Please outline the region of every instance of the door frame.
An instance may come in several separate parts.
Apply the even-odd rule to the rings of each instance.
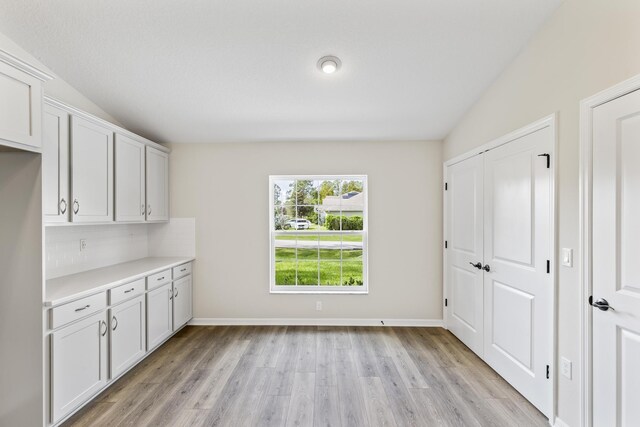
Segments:
[[[593,185],[592,180],[593,110],[597,107],[640,89],[640,74],[580,101],[580,173],[579,192],[580,196],[579,223],[580,230],[579,235],[580,239],[579,246],[581,250],[579,274],[581,311],[580,316],[580,332],[582,339],[580,354],[580,362],[581,366],[580,375],[580,425],[586,427],[592,427],[592,309],[586,302],[592,291],[592,238],[591,234],[592,224],[592,195]]]
[[[447,193],[444,185],[447,181],[448,167],[457,163],[506,144],[547,127],[551,129],[553,140],[551,152],[551,178],[552,182],[550,195],[551,199],[550,226],[551,235],[550,240],[552,295],[552,320],[549,335],[551,339],[551,351],[550,370],[552,378],[550,383],[551,393],[551,415],[549,421],[551,425],[555,424],[557,412],[557,385],[558,381],[556,368],[557,364],[557,321],[558,315],[557,300],[557,278],[558,274],[557,261],[557,203],[557,181],[558,166],[556,153],[558,153],[558,113],[556,112],[507,134],[443,162],[443,240],[442,244],[443,262],[443,295],[442,304],[444,329],[447,329],[448,308],[445,304],[445,299],[448,299],[447,252],[444,242],[448,240],[448,214]]]

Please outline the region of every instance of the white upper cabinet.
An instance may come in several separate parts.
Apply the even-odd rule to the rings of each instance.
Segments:
[[[40,151],[42,144],[42,81],[50,79],[47,75],[5,52],[0,50],[0,145],[8,146],[33,151]]]
[[[117,133],[115,137],[115,220],[119,222],[141,222],[145,221],[145,145],[131,138]]]
[[[70,209],[69,186],[69,114],[63,110],[49,105],[45,105],[43,119],[42,175],[43,187],[43,210],[45,221],[50,222],[68,222]]]
[[[146,148],[146,190],[147,206],[146,215],[147,221],[167,221],[169,218],[169,192],[168,169],[169,155],[164,152],[148,146]]]
[[[71,116],[71,188],[72,194],[71,213],[73,222],[106,222],[113,221],[113,130],[109,128],[80,117]]]

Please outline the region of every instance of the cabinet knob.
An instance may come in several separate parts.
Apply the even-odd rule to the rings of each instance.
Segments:
[[[74,214],[77,214],[79,211],[79,203],[77,199],[75,199],[73,203],[73,210]]]
[[[63,197],[60,202],[59,207],[61,214],[65,214],[67,209],[67,203]]]

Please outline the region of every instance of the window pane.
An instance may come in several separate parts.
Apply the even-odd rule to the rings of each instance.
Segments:
[[[321,260],[319,264],[320,274],[320,285],[335,286],[339,286],[341,283],[341,261],[325,261]]]
[[[276,278],[275,282],[277,286],[286,285],[296,285],[296,255],[295,240],[284,242],[285,247],[281,247],[283,242],[276,241],[275,256],[275,274]],[[286,247],[288,243],[293,243],[292,247]]]
[[[360,257],[355,256],[350,258],[346,257],[347,251],[343,252],[342,271],[342,284],[345,286],[363,286],[363,269],[362,254],[360,250]]]
[[[303,205],[305,206],[298,206],[297,211],[296,218],[290,221],[290,225],[292,229],[296,229],[302,231],[317,231],[319,227],[318,224],[317,206]]]
[[[305,260],[299,258],[297,265],[297,285],[301,286],[306,285],[318,285],[318,262],[317,258],[312,261]]]
[[[296,180],[295,190],[292,196],[295,201],[295,204],[299,206],[302,205],[316,205],[318,198],[317,193],[317,189],[315,185],[313,180]]]
[[[363,230],[364,204],[365,206],[364,183],[360,180],[352,180],[348,181],[342,181],[341,185],[340,208],[341,222],[340,220],[341,230]]]

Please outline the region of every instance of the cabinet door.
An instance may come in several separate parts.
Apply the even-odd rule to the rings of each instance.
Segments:
[[[168,168],[168,154],[148,146],[146,149],[146,180],[147,202],[147,221],[167,221],[169,218],[169,203]]]
[[[73,199],[71,209],[73,222],[102,222],[113,221],[113,131],[109,128],[82,118],[71,116],[71,186]]]
[[[174,320],[173,324],[175,330],[186,324],[192,317],[192,276],[190,275],[177,280],[173,283],[174,293]]]
[[[45,105],[43,119],[42,175],[43,195],[43,206],[44,218],[46,222],[67,222],[69,218],[70,205],[69,196],[69,114],[63,110],[49,105]]]
[[[147,292],[147,348],[150,350],[157,346],[170,336],[173,330],[173,290],[170,282],[156,289]]]
[[[42,112],[42,82],[38,79],[19,70],[5,63],[0,62],[0,145],[8,145],[14,147],[25,145],[39,149],[42,143],[41,138]]]
[[[107,384],[107,328],[105,313],[100,312],[51,334],[51,422],[55,423],[95,394]]]
[[[143,357],[146,352],[145,300],[143,295],[123,303],[114,307],[109,310],[110,328],[110,378],[114,379]]]
[[[116,133],[115,140],[115,220],[126,222],[143,222],[145,219],[145,145],[128,137]]]

